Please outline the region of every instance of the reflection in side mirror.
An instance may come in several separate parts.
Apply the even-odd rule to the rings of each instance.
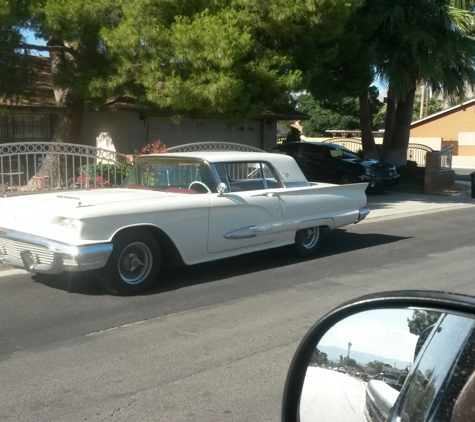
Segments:
[[[432,310],[409,308],[380,308],[358,312],[340,319],[332,325],[324,324],[325,329],[318,333],[318,325],[313,329],[316,341],[308,343],[306,350],[299,350],[296,356],[306,356],[306,366],[301,369],[302,378],[294,410],[298,417],[293,418],[290,409],[291,398],[284,396],[283,420],[364,422],[395,421],[405,422],[418,421],[454,421],[455,403],[459,403],[462,389],[472,389],[475,395],[475,345],[475,320],[470,316],[455,315],[440,309]],[[292,395],[292,378],[297,379],[295,374],[289,373],[285,395]],[[475,419],[475,403],[470,403],[471,419]],[[298,373],[298,363],[294,359],[291,369]]]
[[[400,375],[406,376],[410,370],[418,337],[410,332],[407,321],[412,317],[413,311],[405,309],[382,309],[355,314],[339,322],[326,333],[316,347],[307,372],[301,398],[300,418],[303,422],[315,420],[315,414],[322,415],[321,421],[365,421],[365,395],[371,396],[372,406],[379,414],[385,420],[398,395],[401,386],[399,382]]]

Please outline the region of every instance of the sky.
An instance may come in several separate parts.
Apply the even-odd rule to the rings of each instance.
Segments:
[[[25,42],[28,44],[38,45],[42,46],[46,45],[46,44],[45,40],[41,39],[36,39],[36,38],[34,34],[31,30],[25,30],[21,31],[22,35],[25,37]],[[49,52],[39,51],[34,51],[30,54],[34,55],[49,56]]]
[[[45,44],[44,40],[42,40],[36,39],[34,33],[30,30],[25,30],[21,31],[22,34],[25,38],[27,43],[31,44],[44,45],[46,45]]]
[[[418,337],[410,333],[408,327],[407,319],[412,316],[414,310],[406,309],[382,309],[362,312],[349,317],[341,321],[329,330],[318,344],[328,346],[336,346],[347,350],[348,344],[351,340],[352,345],[351,350],[375,355],[382,356],[388,359],[395,359],[406,362],[412,362],[415,348]]]

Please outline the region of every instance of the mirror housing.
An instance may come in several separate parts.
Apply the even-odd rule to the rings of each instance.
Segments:
[[[217,190],[218,190],[218,194],[221,196],[228,191],[227,187],[225,183],[221,182],[222,183],[219,183]]]
[[[415,309],[452,314],[466,318],[475,319],[475,298],[469,296],[439,292],[419,291],[401,291],[393,292],[379,293],[359,298],[343,304],[326,315],[315,324],[304,337],[299,346],[291,363],[284,390],[282,406],[282,422],[295,422],[300,421],[300,406],[302,393],[308,368],[316,347],[327,332],[338,323],[347,318],[366,311],[396,309]]]

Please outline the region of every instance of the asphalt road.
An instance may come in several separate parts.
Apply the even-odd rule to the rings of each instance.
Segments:
[[[297,260],[285,248],[184,268],[165,270],[161,286],[147,295],[127,298],[109,296],[97,288],[93,279],[51,279],[46,283],[36,282],[30,275],[2,271],[0,277],[0,421],[122,421],[126,420],[185,421],[279,421],[282,390],[289,363],[302,336],[319,317],[343,301],[371,292],[401,289],[447,290],[474,295],[475,228],[473,224],[474,207],[422,214],[405,214],[391,219],[378,218],[328,233],[322,254],[317,259]]]
[[[306,376],[301,398],[300,414],[301,422],[335,421],[348,422],[367,422],[364,412],[366,383],[356,378],[332,370],[315,367],[309,367]]]

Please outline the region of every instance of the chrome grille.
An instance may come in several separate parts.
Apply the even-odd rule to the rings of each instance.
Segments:
[[[36,269],[47,269],[51,267],[54,259],[54,253],[46,247],[0,237],[0,256],[9,257],[12,259],[17,260],[21,262],[21,257],[20,253],[23,251],[29,251],[37,265]]]

